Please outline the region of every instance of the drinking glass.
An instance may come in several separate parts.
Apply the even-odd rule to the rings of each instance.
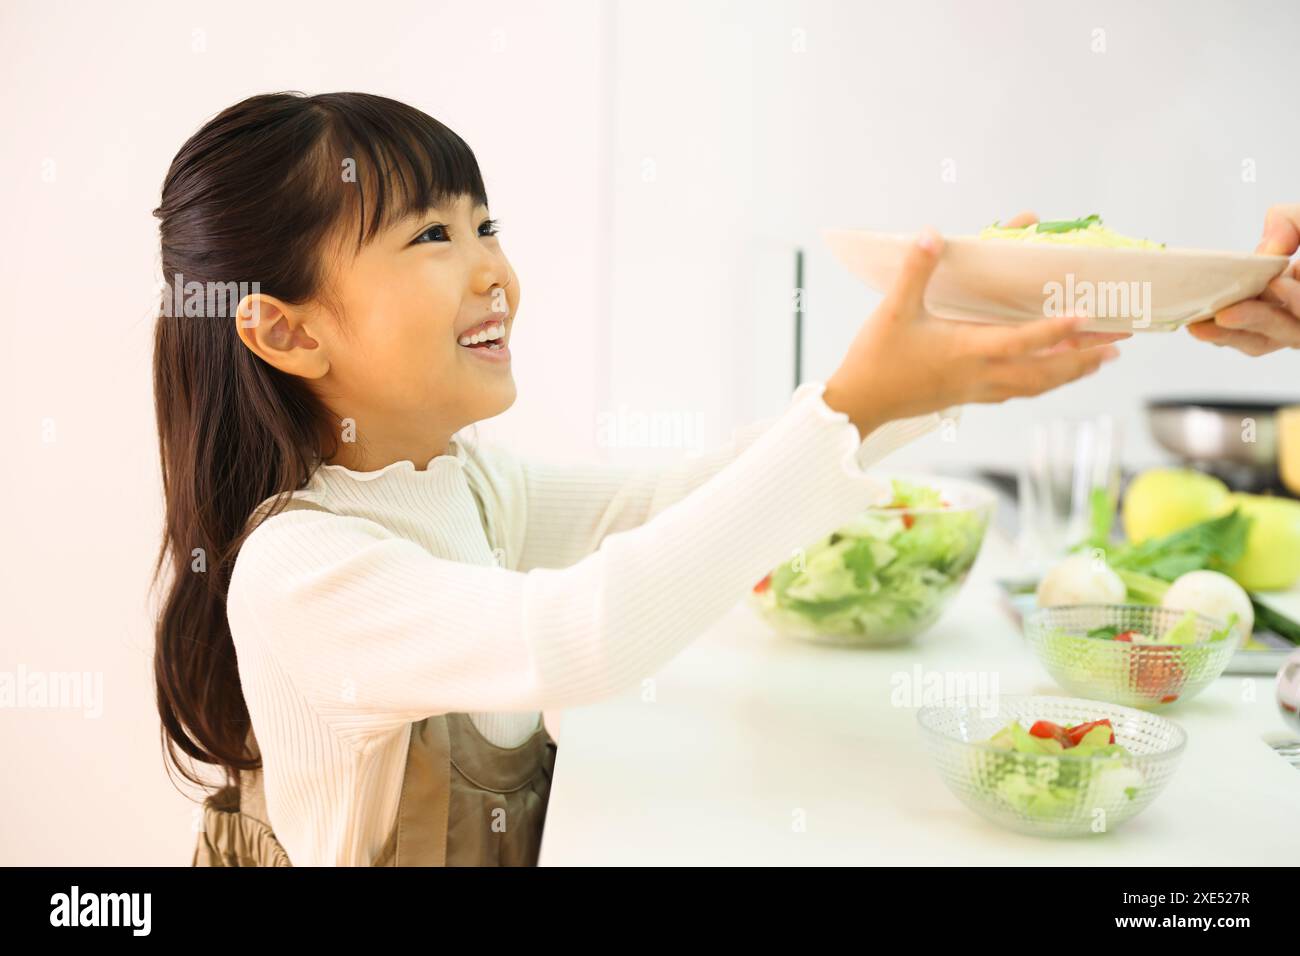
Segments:
[[[1019,532],[1017,548],[1023,566],[1030,573],[1041,575],[1057,560],[1091,535],[1093,493],[1104,493],[1112,516],[1119,498],[1120,472],[1120,428],[1112,415],[1057,418],[1034,424],[1027,435],[1027,448],[1018,473],[1018,500]]]

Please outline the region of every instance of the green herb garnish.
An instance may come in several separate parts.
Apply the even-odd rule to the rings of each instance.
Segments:
[[[1085,229],[1094,223],[1101,226],[1101,219],[1096,213],[1080,219],[1039,222],[1036,227],[1036,231],[1040,233],[1061,233]]]

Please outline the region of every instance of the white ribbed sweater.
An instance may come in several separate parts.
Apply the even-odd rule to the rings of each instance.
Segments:
[[[227,608],[242,685],[262,757],[269,821],[294,865],[368,865],[395,823],[411,722],[445,712],[467,712],[489,740],[509,748],[536,729],[541,711],[595,703],[650,676],[722,616],[771,568],[890,494],[887,484],[862,470],[939,423],[938,413],[890,423],[863,439],[847,416],[825,405],[821,381],[799,385],[783,414],[737,428],[726,445],[661,470],[632,466],[565,466],[522,460],[493,445],[470,447],[456,439],[421,472],[407,459],[368,473],[322,464],[296,495],[336,513],[294,509],[266,519],[247,539],[233,569]]]

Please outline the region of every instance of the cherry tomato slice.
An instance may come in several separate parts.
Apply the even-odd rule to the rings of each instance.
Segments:
[[[1083,723],[1067,728],[1067,734],[1071,742],[1071,746],[1077,746],[1086,734],[1097,726],[1104,726],[1111,729],[1108,743],[1115,743],[1116,741],[1113,729],[1109,719],[1104,718],[1099,720]]]
[[[1069,736],[1065,728],[1051,721],[1039,720],[1034,723],[1029,731],[1030,735],[1045,739],[1055,739],[1065,748],[1072,746]]]

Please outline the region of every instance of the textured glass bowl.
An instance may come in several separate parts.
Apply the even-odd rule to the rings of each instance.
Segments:
[[[1189,700],[1222,674],[1239,644],[1239,630],[1220,641],[1207,641],[1211,633],[1224,627],[1223,622],[1197,614],[1197,643],[1178,645],[1139,644],[1085,636],[1089,630],[1107,625],[1161,636],[1186,615],[1182,610],[1142,605],[1098,604],[1041,608],[1025,618],[1026,641],[1052,677],[1067,691],[1078,696],[1147,709],[1159,709],[1178,701]]]
[[[854,592],[836,601],[801,605],[796,601],[780,602],[772,589],[750,591],[747,599],[759,616],[782,635],[817,643],[848,646],[888,646],[905,644],[935,623],[965,581],[980,551],[987,527],[996,505],[996,495],[979,484],[941,476],[900,474],[881,476],[886,480],[894,477],[939,489],[947,508],[869,508],[862,516],[900,521],[904,525],[899,539],[920,545],[929,536],[942,536],[955,546],[943,554],[919,548],[915,554],[902,551]],[[802,551],[810,554],[823,544],[856,534],[850,524]],[[835,613],[835,606],[852,609],[847,613]],[[781,567],[793,569],[795,558]]]
[[[1112,830],[1144,809],[1162,790],[1174,772],[1186,744],[1186,734],[1178,725],[1158,715],[1109,703],[1073,698],[1038,696],[1001,696],[986,702],[972,700],[922,707],[917,716],[929,751],[946,785],[967,806],[991,822],[1024,833],[1047,836],[1094,835]],[[1027,729],[1038,719],[1071,725],[1106,718],[1110,719],[1117,743],[1129,750],[1130,756],[1087,756],[1026,754],[996,749],[983,743],[1014,719]]]

